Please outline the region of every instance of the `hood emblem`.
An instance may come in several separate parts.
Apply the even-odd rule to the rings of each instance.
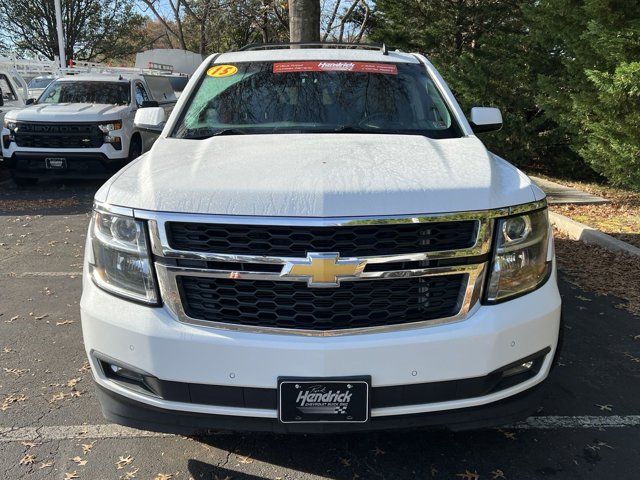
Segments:
[[[366,265],[366,260],[355,258],[340,258],[339,253],[308,253],[307,258],[298,260],[289,260],[282,269],[280,277],[303,277],[307,279],[307,283],[309,287],[338,287],[342,279],[349,278],[353,279],[359,277],[363,271]]]

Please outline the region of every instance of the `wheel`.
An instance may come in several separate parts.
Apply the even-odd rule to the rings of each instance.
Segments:
[[[19,177],[15,176],[12,172],[12,178],[15,184],[20,187],[24,187],[31,186],[35,185],[38,181],[38,179],[36,178],[29,178]]]
[[[129,153],[128,160],[131,161],[139,157],[142,153],[142,142],[140,137],[136,135],[132,138],[129,149]]]

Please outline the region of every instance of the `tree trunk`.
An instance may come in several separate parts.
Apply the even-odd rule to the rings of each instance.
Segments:
[[[290,34],[290,42],[320,42],[320,0],[289,0]]]

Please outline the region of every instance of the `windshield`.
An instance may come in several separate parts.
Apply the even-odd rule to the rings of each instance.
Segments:
[[[41,77],[37,77],[33,79],[28,83],[28,88],[46,88],[53,80],[53,78]]]
[[[177,138],[206,138],[213,135],[255,133],[314,132],[399,133],[424,135],[433,138],[449,138],[461,136],[461,132],[442,98],[423,66],[419,64],[328,61],[299,61],[295,62],[251,62],[228,65],[214,65],[209,68],[189,100],[173,134]]]
[[[130,87],[129,82],[78,81],[57,81],[51,84],[43,93],[37,103],[87,103],[117,105],[127,105],[130,101]]]

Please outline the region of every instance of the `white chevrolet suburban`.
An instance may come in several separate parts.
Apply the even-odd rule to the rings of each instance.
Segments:
[[[34,184],[39,178],[53,176],[60,178],[107,178],[150,147],[157,136],[140,131],[133,123],[137,110],[145,107],[162,108],[168,113],[173,109],[176,99],[169,78],[160,75],[101,73],[61,77],[49,84],[37,101],[31,99],[27,108],[10,112],[5,116],[2,134],[2,150],[4,161],[18,185]]]
[[[545,195],[523,173],[486,149],[475,133],[499,128],[503,119],[496,109],[474,108],[468,122],[441,76],[424,56],[377,48],[290,48],[264,46],[210,56],[190,81],[152,149],[116,174],[97,192],[87,242],[81,309],[84,340],[104,415],[111,421],[139,428],[186,433],[215,429],[291,432],[327,432],[435,425],[464,428],[501,424],[525,417],[538,406],[539,385],[548,375],[558,352],[561,306]],[[146,109],[138,113],[135,121],[151,131],[164,122],[163,110]]]

